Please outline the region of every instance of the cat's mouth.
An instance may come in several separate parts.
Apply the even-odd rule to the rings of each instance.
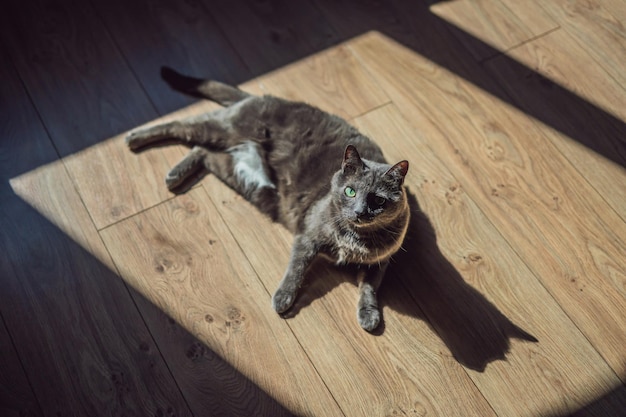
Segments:
[[[366,226],[372,223],[373,219],[373,216],[365,215],[361,215],[363,216],[357,216],[353,219],[353,223],[358,227],[361,226]]]

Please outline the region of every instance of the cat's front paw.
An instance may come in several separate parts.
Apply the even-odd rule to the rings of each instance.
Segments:
[[[375,307],[369,306],[365,306],[358,309],[358,321],[361,327],[365,330],[369,332],[375,330],[378,326],[380,322],[381,316],[380,311]]]
[[[283,313],[289,309],[293,304],[296,297],[296,293],[291,291],[286,290],[279,288],[274,294],[272,298],[272,306],[274,310],[278,313]]]

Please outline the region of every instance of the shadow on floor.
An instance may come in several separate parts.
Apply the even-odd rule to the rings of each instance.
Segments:
[[[456,360],[468,368],[482,372],[491,361],[504,360],[509,350],[510,337],[533,342],[538,342],[535,337],[515,325],[478,291],[464,281],[461,275],[439,250],[433,226],[420,209],[417,201],[413,195],[409,193],[409,201],[412,212],[411,221],[403,247],[403,251],[398,252],[388,270],[385,283],[380,294],[382,302],[394,310],[426,320],[448,347]],[[394,300],[404,298],[394,296],[394,292],[408,291],[415,300],[415,304],[396,304]]]
[[[121,278],[13,193],[5,178],[0,185],[0,253],[0,306],[0,326],[5,325],[11,342],[0,346],[0,415],[74,415],[95,416],[104,415],[205,416],[289,416],[293,414],[139,293],[128,286]],[[18,360],[21,365],[3,363]]]

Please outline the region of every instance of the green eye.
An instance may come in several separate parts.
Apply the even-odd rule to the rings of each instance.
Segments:
[[[356,196],[356,192],[353,188],[349,187],[346,187],[344,191],[345,195],[351,198],[355,197]]]

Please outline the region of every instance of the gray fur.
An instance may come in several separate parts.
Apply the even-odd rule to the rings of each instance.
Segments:
[[[280,313],[287,311],[294,302],[307,270],[314,258],[321,255],[338,264],[358,264],[359,299],[357,313],[358,323],[369,332],[378,327],[380,316],[376,294],[390,258],[401,246],[409,222],[409,208],[402,184],[408,168],[407,160],[391,165],[386,162],[379,147],[342,119],[304,103],[292,102],[270,96],[257,97],[221,83],[186,77],[168,69],[163,69],[162,75],[173,88],[192,95],[208,98],[226,106],[216,111],[191,118],[133,131],[125,138],[129,147],[136,150],[163,140],[173,139],[194,146],[189,154],[167,174],[166,185],[173,190],[199,169],[206,168],[273,219],[285,225],[295,236],[289,265],[272,299],[273,308]]]

